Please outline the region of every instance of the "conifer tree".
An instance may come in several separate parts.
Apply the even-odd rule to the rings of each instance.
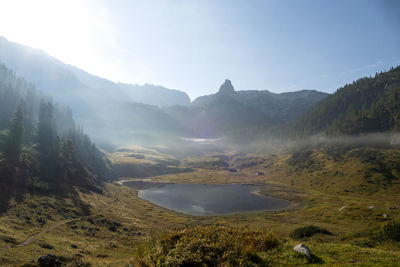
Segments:
[[[22,109],[22,104],[20,103],[17,108],[14,114],[11,124],[8,138],[5,151],[8,158],[17,159],[20,153],[22,143],[24,128],[24,115]]]
[[[43,178],[47,180],[51,179],[55,174],[57,162],[56,161],[57,157],[55,154],[55,144],[54,135],[55,137],[53,122],[53,104],[50,102],[42,102],[40,103],[39,116],[38,131],[37,135],[38,139],[38,147],[39,157],[40,173]]]

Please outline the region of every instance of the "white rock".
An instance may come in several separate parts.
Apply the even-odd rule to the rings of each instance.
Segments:
[[[305,255],[309,258],[311,257],[311,253],[309,248],[305,245],[303,244],[299,244],[297,245],[292,249],[296,252],[300,254]]]

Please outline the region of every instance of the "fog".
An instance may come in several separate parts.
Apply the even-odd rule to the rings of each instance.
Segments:
[[[383,146],[397,145],[400,141],[398,134],[386,133],[373,133],[356,136],[329,137],[322,134],[302,139],[282,138],[279,132],[268,136],[270,130],[295,120],[311,107],[326,97],[326,94],[312,90],[304,90],[280,95],[265,91],[236,91],[230,81],[226,79],[222,86],[229,86],[228,90],[223,91],[215,89],[216,93],[196,99],[192,103],[185,92],[169,89],[161,86],[147,85],[142,86],[117,83],[92,75],[80,69],[63,63],[41,51],[17,44],[0,38],[0,57],[2,62],[19,76],[34,84],[37,90],[71,109],[73,118],[100,148],[110,152],[119,147],[130,146],[140,146],[152,148],[162,152],[180,157],[205,155],[210,153],[235,151],[247,153],[273,153],[279,151],[288,152],[300,149],[309,149],[333,144]]]

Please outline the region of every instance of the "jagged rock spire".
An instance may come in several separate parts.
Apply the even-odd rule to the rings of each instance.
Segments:
[[[234,92],[234,87],[232,85],[231,81],[228,79],[226,79],[224,83],[220,86],[218,93],[221,94],[229,94]]]

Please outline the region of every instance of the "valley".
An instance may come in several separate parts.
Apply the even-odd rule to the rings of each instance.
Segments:
[[[56,266],[234,266],[400,266],[400,66],[356,79],[331,93],[301,88],[297,91],[283,90],[247,90],[238,78],[238,87],[224,77],[203,95],[191,100],[186,92],[151,84],[140,85],[111,81],[65,63],[40,50],[9,41],[0,36],[0,266]]]
[[[367,187],[356,185],[363,182],[365,172],[371,172],[372,166],[353,156],[359,148],[349,150],[341,155],[343,159],[335,162],[326,152],[317,149],[312,152],[313,165],[304,166],[291,165],[291,155],[285,153],[267,154],[247,154],[239,153],[213,154],[201,157],[178,160],[172,156],[158,153],[156,162],[162,162],[161,174],[146,173],[145,167],[154,156],[155,151],[147,149],[140,150],[144,158],[130,161],[138,149],[118,149],[118,161],[135,165],[135,169],[143,181],[159,183],[212,184],[256,184],[262,188],[259,194],[288,200],[295,204],[288,208],[274,211],[258,211],[219,216],[197,216],[187,215],[162,208],[138,197],[138,191],[117,182],[107,183],[102,193],[79,191],[79,198],[86,208],[82,210],[67,199],[60,199],[55,196],[32,196],[10,204],[12,208],[1,216],[1,239],[0,260],[3,265],[27,264],[48,253],[60,255],[72,263],[87,262],[97,266],[122,266],[131,262],[136,248],[166,232],[199,226],[215,225],[274,233],[278,238],[280,247],[267,255],[272,263],[284,262],[295,265],[312,264],[346,265],[353,263],[363,264],[396,265],[400,259],[400,254],[396,244],[373,240],[367,232],[378,228],[400,215],[399,181],[392,181],[390,188],[386,186],[385,181],[377,182]],[[294,255],[291,250],[296,241],[289,236],[293,230],[308,225],[313,225],[329,230],[333,235],[318,234],[303,240],[315,256],[312,261]],[[395,156],[399,151],[398,147],[377,151]],[[171,165],[180,170],[170,174]],[[126,176],[118,179],[126,180],[139,178]],[[304,172],[304,167],[311,168]],[[372,172],[371,176],[380,174]],[[28,242],[30,236],[34,237]]]

